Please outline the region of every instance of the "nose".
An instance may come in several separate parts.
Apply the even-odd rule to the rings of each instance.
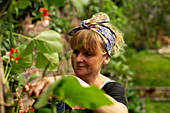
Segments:
[[[76,55],[76,62],[82,62],[84,57],[83,53],[81,51],[80,53]]]

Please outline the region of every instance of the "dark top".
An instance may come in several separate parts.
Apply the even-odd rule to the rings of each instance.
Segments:
[[[116,82],[108,82],[110,83],[105,84],[102,89],[107,93],[105,94],[107,94],[112,97],[119,102],[122,103],[126,106],[128,106],[127,103],[125,96],[125,92],[123,87],[120,83]]]

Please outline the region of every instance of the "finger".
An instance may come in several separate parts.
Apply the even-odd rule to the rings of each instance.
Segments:
[[[24,104],[23,106],[22,98],[20,99],[19,108],[21,110],[23,110]]]
[[[33,87],[31,89],[29,92],[29,96],[32,96],[30,95],[35,94],[35,96],[40,96],[38,95],[42,92],[41,91],[46,83],[45,82],[47,81],[41,80],[43,81],[39,82]]]

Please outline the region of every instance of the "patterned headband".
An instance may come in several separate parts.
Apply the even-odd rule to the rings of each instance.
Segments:
[[[108,54],[111,56],[111,53],[116,41],[115,38],[116,36],[112,29],[111,29],[107,26],[101,24],[104,23],[108,23],[110,20],[108,16],[106,15],[108,14],[103,13],[99,13],[95,15],[92,15],[94,16],[90,19],[82,21],[79,27],[75,28],[67,34],[72,36],[78,31],[84,29],[90,29],[94,31],[100,35],[103,40],[105,44],[106,49]]]

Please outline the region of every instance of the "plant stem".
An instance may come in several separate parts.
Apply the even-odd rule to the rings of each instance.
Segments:
[[[57,113],[57,110],[55,102],[55,98],[52,98],[51,105],[52,113]]]
[[[40,17],[38,16],[36,17],[34,17],[25,21],[21,23],[17,24],[14,26],[15,28],[23,25],[24,24],[28,23],[28,22],[36,19]]]
[[[8,73],[6,75],[6,79],[8,82],[8,79],[10,72],[12,68],[10,66]]]
[[[5,77],[7,72],[9,61],[10,60],[8,60],[5,67],[5,73],[4,71],[5,75]]]
[[[34,40],[32,38],[25,36],[21,34],[15,33],[14,32],[11,34],[18,36],[20,36],[26,39],[32,41],[30,40]]]
[[[15,47],[15,42],[14,38],[12,34],[13,30],[12,21],[12,6],[13,0],[12,0],[9,7],[8,11],[8,15],[10,28],[9,27],[10,33],[10,39],[11,45],[14,49]]]

